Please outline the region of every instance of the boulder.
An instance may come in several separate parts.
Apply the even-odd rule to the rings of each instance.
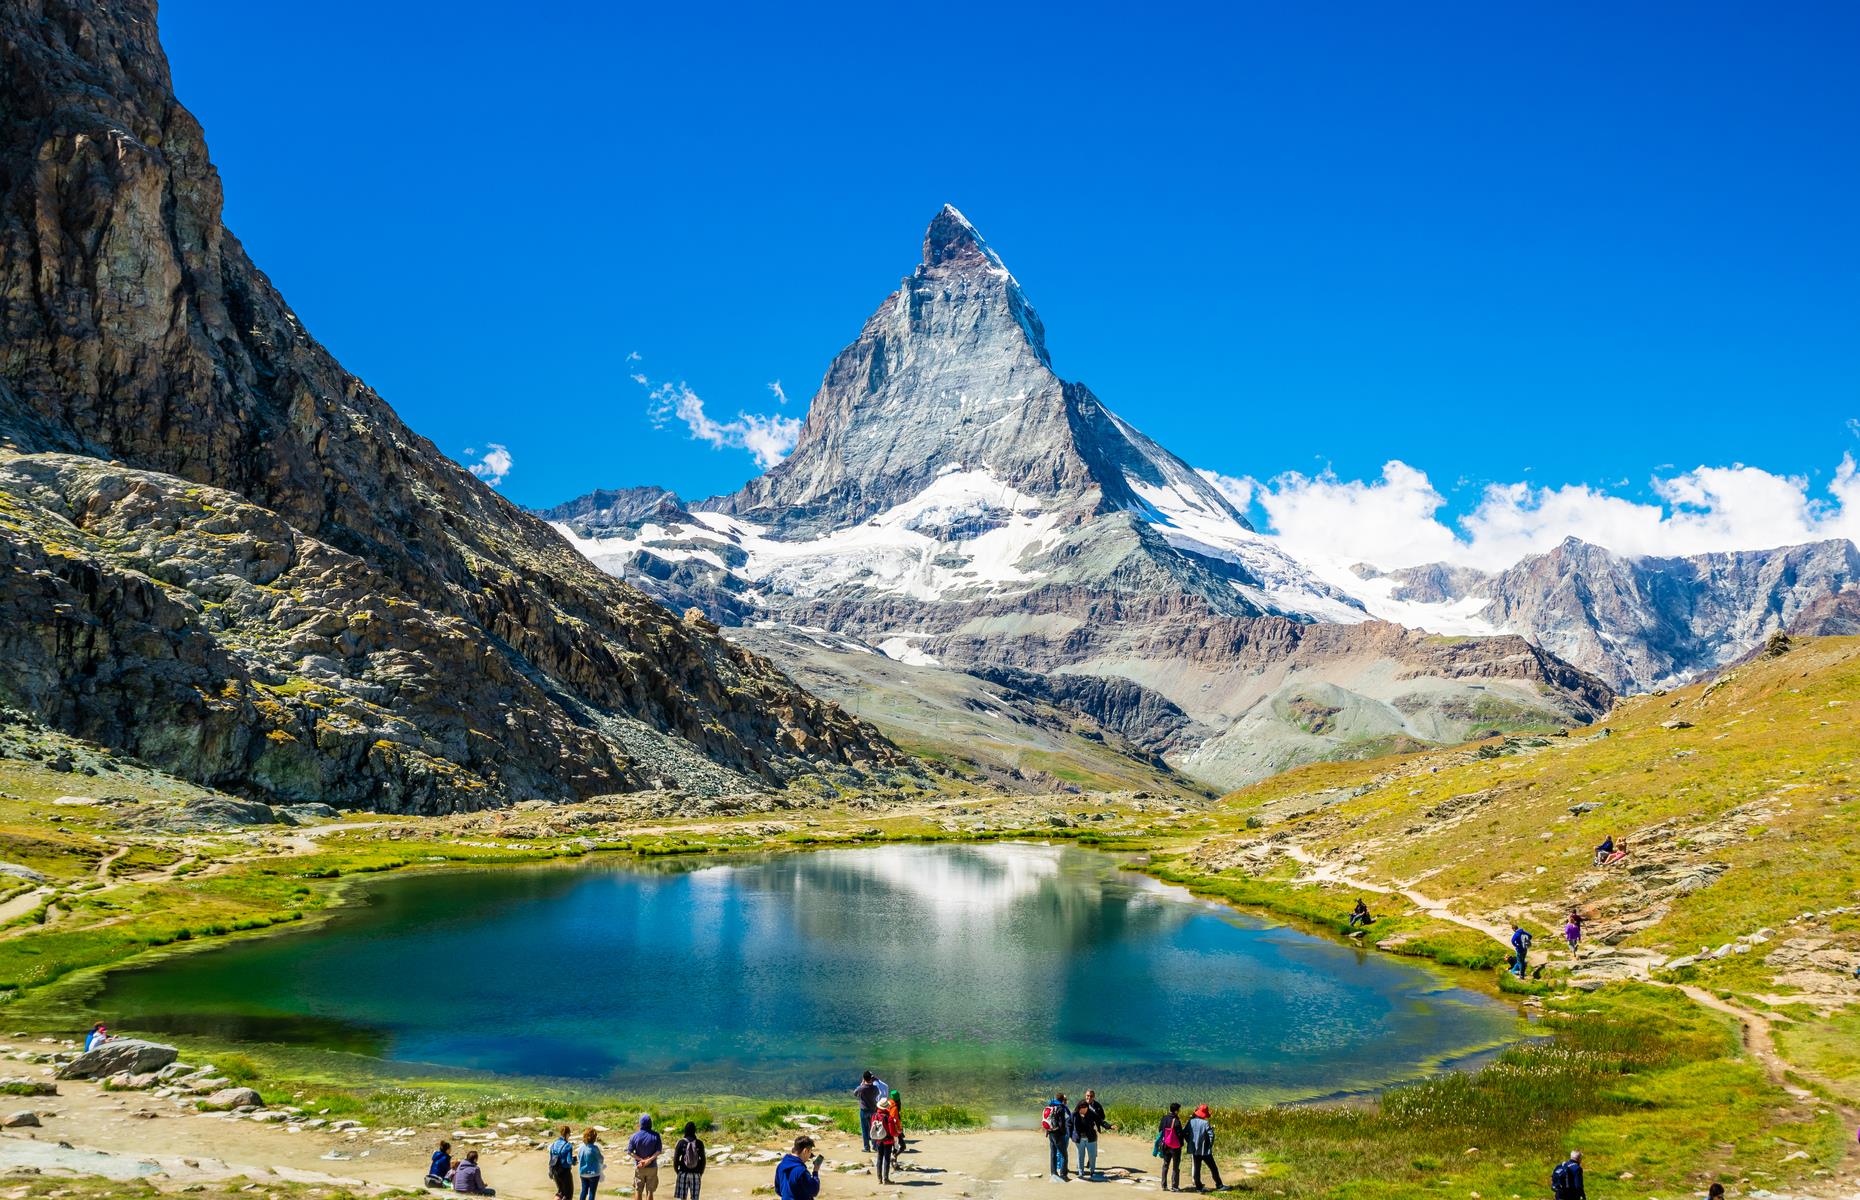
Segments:
[[[134,1039],[115,1039],[82,1054],[58,1070],[57,1077],[63,1079],[101,1079],[121,1074],[132,1075],[152,1074],[173,1063],[179,1056],[175,1047]]]
[[[40,1126],[41,1122],[37,1114],[31,1111],[19,1111],[10,1114],[0,1120],[0,1127],[7,1128],[34,1127]]]
[[[247,1087],[230,1087],[213,1093],[199,1102],[199,1108],[208,1111],[229,1111],[241,1108],[257,1107],[263,1103],[260,1094],[254,1089]]]

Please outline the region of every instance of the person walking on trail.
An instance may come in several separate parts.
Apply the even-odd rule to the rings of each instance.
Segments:
[[[1162,1159],[1160,1186],[1165,1191],[1180,1191],[1180,1170],[1182,1154],[1187,1141],[1187,1128],[1179,1116],[1181,1104],[1172,1102],[1160,1123],[1153,1150],[1154,1154]]]
[[[1347,921],[1350,928],[1367,927],[1373,920],[1364,900],[1359,897]]]
[[[696,1122],[688,1121],[684,1127],[682,1136],[673,1150],[672,1161],[675,1172],[675,1200],[700,1200],[702,1177],[706,1163],[706,1147],[699,1137]]]
[[[1532,942],[1532,935],[1520,925],[1513,921],[1513,930],[1510,943],[1514,951],[1514,969],[1518,979],[1523,980],[1526,974],[1528,953]]]
[[[1072,1114],[1065,1095],[1060,1091],[1044,1106],[1041,1118],[1041,1128],[1048,1141],[1049,1149],[1049,1167],[1052,1178],[1063,1183],[1069,1181],[1069,1143],[1072,1124]]]
[[[424,1184],[427,1188],[444,1188],[448,1183],[453,1170],[453,1161],[450,1151],[450,1142],[442,1140],[432,1155]]]
[[[776,1168],[774,1181],[775,1191],[780,1200],[815,1200],[820,1191],[819,1170],[824,1157],[814,1152],[814,1140],[805,1134],[794,1139],[791,1151],[781,1159]]]
[[[1198,1106],[1187,1125],[1187,1147],[1193,1161],[1192,1186],[1198,1191],[1204,1190],[1202,1182],[1202,1167],[1206,1165],[1215,1190],[1222,1190],[1224,1186],[1213,1156],[1214,1136],[1209,1106],[1205,1103]]]
[[[1081,1179],[1095,1179],[1099,1177],[1097,1162],[1099,1132],[1114,1128],[1106,1119],[1103,1107],[1096,1098],[1094,1090],[1088,1089],[1074,1110],[1072,1138],[1076,1146],[1078,1173]]]
[[[1605,836],[1604,841],[1594,849],[1594,866],[1602,866],[1615,850],[1614,840],[1612,834]]]
[[[1587,1200],[1583,1177],[1582,1156],[1580,1150],[1572,1150],[1566,1160],[1558,1164],[1552,1172],[1551,1185],[1555,1200]]]
[[[634,1164],[634,1200],[653,1200],[659,1176],[658,1159],[663,1150],[662,1138],[653,1129],[650,1114],[641,1114],[637,1129],[627,1144],[627,1152]]]
[[[559,1136],[548,1148],[548,1172],[556,1188],[557,1200],[575,1200],[575,1164],[576,1152],[575,1145],[570,1136],[570,1126],[564,1125],[559,1128]]]
[[[881,1094],[874,1072],[868,1070],[863,1072],[861,1083],[851,1091],[858,1105],[861,1135],[863,1140],[863,1151],[872,1154],[874,1147],[870,1139],[869,1128],[877,1111]]]
[[[595,1200],[599,1185],[604,1175],[604,1153],[597,1140],[597,1131],[593,1128],[586,1128],[576,1156],[577,1172],[580,1182],[579,1200]]]
[[[1579,910],[1572,909],[1564,927],[1564,934],[1571,953],[1573,957],[1578,955],[1582,936],[1583,918]]]
[[[889,1184],[901,1135],[901,1121],[889,1098],[881,1101],[870,1124],[868,1131],[875,1154],[875,1171],[880,1184]]]

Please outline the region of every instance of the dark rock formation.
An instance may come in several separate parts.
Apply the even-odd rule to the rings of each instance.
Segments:
[[[810,772],[884,769],[903,760],[872,728],[813,698],[764,661],[682,620],[594,567],[537,518],[516,508],[441,454],[314,341],[221,222],[221,188],[197,122],[173,97],[150,0],[17,0],[0,8],[0,613],[0,697],[49,721],[192,779],[261,796],[422,811],[577,797],[669,781],[711,791]]]

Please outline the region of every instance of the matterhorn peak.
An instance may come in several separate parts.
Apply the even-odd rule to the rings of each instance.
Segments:
[[[1000,257],[992,250],[972,223],[952,205],[945,204],[931,222],[926,232],[923,249],[923,268],[932,268],[952,263],[959,266],[976,265],[1005,269]]]

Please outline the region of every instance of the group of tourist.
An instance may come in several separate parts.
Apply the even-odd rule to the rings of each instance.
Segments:
[[[563,1125],[547,1150],[547,1171],[555,1187],[557,1200],[595,1200],[606,1174],[605,1151],[596,1128],[585,1129],[577,1141],[569,1125]],[[632,1193],[636,1200],[654,1200],[660,1177],[660,1161],[665,1152],[662,1139],[649,1114],[641,1114],[637,1129],[627,1141],[624,1153],[632,1168]],[[494,1196],[478,1165],[477,1151],[468,1151],[462,1160],[452,1159],[450,1142],[441,1141],[431,1160],[425,1182],[428,1188],[448,1188],[461,1194]],[[687,1122],[669,1157],[675,1176],[675,1200],[700,1200],[701,1183],[706,1164],[706,1149],[694,1122]]]

